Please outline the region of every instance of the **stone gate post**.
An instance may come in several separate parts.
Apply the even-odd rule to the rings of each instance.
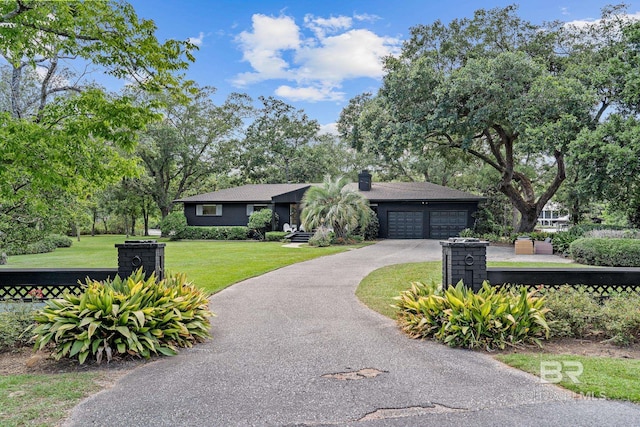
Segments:
[[[158,281],[163,280],[164,276],[164,251],[165,243],[158,243],[154,240],[129,240],[121,244],[114,245],[118,250],[118,275],[122,278],[126,278],[141,267],[145,273],[145,278],[148,278],[151,274],[155,272],[155,276]]]
[[[490,243],[486,241],[481,241],[475,238],[450,238],[446,241],[440,241],[442,248],[443,280],[442,284],[445,288],[450,285],[456,285],[461,279],[464,285],[476,292],[482,287],[483,281],[487,280],[486,257],[486,248]]]

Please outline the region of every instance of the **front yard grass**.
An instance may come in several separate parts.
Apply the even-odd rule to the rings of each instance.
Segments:
[[[93,372],[86,373],[32,374],[0,376],[0,425],[8,427],[17,426],[46,426],[57,425],[67,414],[69,410],[79,403],[81,399],[102,388],[97,382],[101,374]]]
[[[577,393],[587,398],[600,398],[624,400],[640,403],[640,359],[626,359],[602,357],[589,357],[573,355],[535,354],[505,354],[496,356],[497,359],[511,366],[535,375],[541,375],[541,362],[578,362],[582,364],[582,373],[575,378],[578,382],[574,382],[572,378],[565,374],[570,371],[577,373],[577,369],[575,364],[568,367],[559,385]],[[553,381],[555,366],[551,365],[548,372],[549,379]]]
[[[640,403],[640,359],[613,358],[541,353],[496,354],[497,359],[509,365],[536,375],[540,375],[541,361],[563,362],[562,361],[582,362],[583,372],[579,379],[580,383],[574,383],[566,374],[559,385],[589,398],[601,398],[627,400]],[[356,294],[363,303],[375,311],[395,320],[397,310],[391,306],[395,303],[393,297],[397,296],[403,291],[409,289],[411,282],[419,281],[429,283],[434,279],[438,284],[442,279],[442,261],[432,261],[430,262],[400,264],[382,268],[371,273],[359,284]],[[562,264],[519,262],[488,262],[489,267],[531,268],[536,267],[581,267],[577,264]]]
[[[210,292],[216,292],[240,281],[295,263],[348,250],[351,247],[335,246],[323,248],[307,247],[291,248],[275,242],[233,241],[168,241],[164,239],[153,239],[165,243],[165,267],[167,271],[182,272],[196,285]],[[39,426],[58,425],[71,409],[85,397],[103,388],[99,383],[106,374],[99,372],[72,373],[54,374],[18,374],[0,375],[0,426]],[[85,267],[90,268],[117,268],[117,250],[114,245],[129,240],[142,240],[151,238],[116,236],[82,236],[80,242],[74,240],[71,248],[59,248],[50,253],[33,255],[11,256],[5,268]]]
[[[322,248],[304,246],[297,248],[285,247],[278,242],[236,241],[168,241],[164,239],[153,239],[165,243],[165,269],[169,272],[185,273],[189,281],[209,292],[216,292],[238,282],[285,266],[323,256],[345,251],[350,248],[343,246],[333,246]],[[94,268],[117,268],[117,250],[114,245],[129,240],[142,240],[151,238],[102,235],[100,236],[83,236],[79,242],[75,240],[71,248],[59,248],[50,253],[32,255],[10,256],[6,268],[81,267]]]

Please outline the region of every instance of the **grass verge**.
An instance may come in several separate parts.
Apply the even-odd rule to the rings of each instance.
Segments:
[[[303,247],[297,248],[285,247],[279,242],[229,241],[167,241],[163,239],[155,239],[166,244],[165,251],[165,270],[185,273],[194,284],[210,292],[216,292],[244,279],[257,276],[288,265],[348,250],[353,247],[333,246],[325,248]],[[57,425],[81,399],[103,388],[98,384],[103,374],[96,372],[79,373],[0,375],[0,426],[42,426]],[[11,256],[5,268],[83,267],[90,268],[117,268],[117,250],[114,245],[125,241],[126,236],[83,236],[79,242],[75,240],[71,248],[60,248],[51,253],[31,255]],[[145,238],[137,237],[129,240],[142,240]]]
[[[573,355],[535,354],[506,354],[494,356],[500,361],[518,369],[537,375],[541,375],[541,367],[543,362],[551,362],[547,369],[547,378],[552,380],[557,376],[556,372],[558,367],[563,367],[562,363],[570,362],[570,365],[565,365],[563,379],[559,382],[560,386],[590,398],[590,397],[624,400],[640,403],[640,359],[622,359],[602,357],[589,357]],[[567,374],[573,374],[577,383]],[[583,372],[578,375],[580,366]]]
[[[439,283],[442,279],[442,261],[428,261],[430,262],[411,263],[394,265],[375,270],[362,280],[356,291],[357,297],[371,309],[392,319],[396,319],[396,310],[392,306],[394,302],[393,298],[397,296],[403,291],[409,289],[410,283],[418,281],[428,283],[433,280]],[[581,265],[532,262],[488,262],[489,267],[533,268],[540,267],[566,267],[570,268],[581,267]]]
[[[196,285],[210,292],[216,292],[242,280],[260,275],[285,266],[323,256],[346,251],[350,247],[340,246],[333,246],[322,248],[304,246],[297,248],[285,247],[278,242],[236,241],[168,241],[164,239],[155,239],[165,243],[165,270],[185,273],[188,279]],[[125,241],[125,236],[100,236],[83,236],[79,242],[75,240],[71,248],[59,248],[50,253],[32,255],[10,256],[6,268],[81,267],[94,268],[117,268],[117,250],[114,245]],[[144,237],[133,237],[129,240],[142,240]]]
[[[95,381],[100,377],[100,373],[64,373],[62,374],[32,374],[0,376],[0,425],[7,427],[18,426],[42,426],[59,425],[60,421],[66,417],[69,410],[79,403],[81,399],[103,388]]]
[[[499,360],[518,369],[539,375],[542,361],[558,362],[569,361],[582,363],[583,371],[579,378],[580,383],[574,383],[566,374],[559,385],[588,397],[627,400],[640,403],[640,360],[602,357],[590,357],[571,355],[539,354],[520,353],[494,356]],[[429,282],[433,280],[440,282],[442,275],[442,265],[440,261],[402,264],[387,267],[371,272],[359,285],[355,293],[361,301],[370,308],[392,319],[396,318],[396,310],[392,306],[394,302],[393,298],[403,291],[409,288],[411,282],[418,281]],[[489,262],[490,267],[496,266],[518,268],[559,266],[571,268],[581,266],[576,264],[560,264],[517,262]]]
[[[400,264],[388,266],[374,271],[364,278],[356,290],[356,296],[366,305],[373,310],[390,318],[395,319],[397,310],[391,306],[394,302],[393,298],[399,295],[402,291],[406,290],[410,287],[410,283],[418,281],[429,283],[433,280],[440,281],[442,276],[442,263],[439,261]]]

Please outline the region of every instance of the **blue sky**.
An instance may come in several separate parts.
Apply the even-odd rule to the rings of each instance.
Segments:
[[[397,52],[413,25],[431,23],[438,19],[446,23],[455,18],[470,17],[477,8],[505,7],[514,1],[402,0],[337,1],[333,0],[244,1],[240,0],[130,0],[139,17],[153,20],[158,26],[158,39],[190,39],[199,46],[195,62],[187,72],[187,77],[202,85],[217,87],[216,101],[221,102],[231,91],[244,92],[255,98],[259,96],[274,96],[301,109],[329,130],[342,109],[353,96],[366,91],[375,92],[379,88],[382,71],[379,57]],[[601,7],[612,2],[584,0],[540,0],[519,2],[519,15],[535,23],[554,20],[571,21],[598,19]],[[630,14],[640,13],[640,0],[628,2]]]

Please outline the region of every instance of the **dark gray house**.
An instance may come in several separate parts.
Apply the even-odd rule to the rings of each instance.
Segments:
[[[462,229],[473,226],[474,222],[473,213],[477,211],[479,202],[485,199],[479,196],[426,182],[372,183],[370,172],[364,171],[359,174],[359,183],[348,184],[356,187],[369,200],[371,208],[377,213],[380,224],[379,237],[398,239],[444,239],[458,235]],[[252,184],[175,200],[184,204],[184,212],[189,225],[198,226],[245,226],[252,211],[269,208],[278,214],[280,230],[284,223],[299,226],[299,205],[306,190],[314,184]]]

